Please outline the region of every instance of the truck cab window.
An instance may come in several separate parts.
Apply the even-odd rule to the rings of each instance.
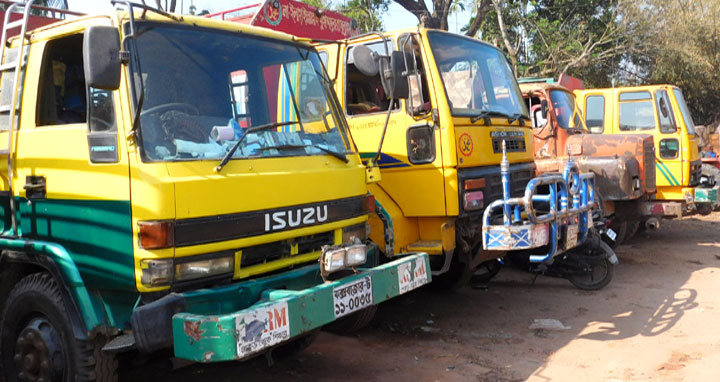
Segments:
[[[619,95],[619,127],[620,131],[635,131],[654,130],[656,123],[651,94],[646,91],[624,92]]]
[[[587,97],[585,110],[586,112],[586,125],[592,133],[602,133],[604,129],[605,100],[604,95],[593,95]]]
[[[386,95],[383,88],[379,74],[371,77],[367,76],[362,73],[355,67],[352,55],[352,46],[347,51],[347,64],[346,77],[347,84],[346,99],[346,111],[348,115],[364,114],[386,111],[390,108],[390,100]],[[365,44],[368,48],[385,56],[384,42],[377,42],[375,43]],[[393,51],[393,46],[391,42],[388,42],[389,53]],[[399,107],[399,103],[396,99],[392,108],[395,109]]]
[[[93,132],[106,131],[116,131],[117,129],[115,122],[112,92],[107,90],[98,89],[90,87],[88,90],[89,101],[89,130]]]
[[[661,133],[674,133],[676,130],[676,126],[675,122],[674,117],[667,93],[665,90],[657,90],[655,94],[657,113]]]
[[[77,34],[48,41],[44,54],[40,75],[40,85],[36,116],[36,122],[38,126],[83,123],[87,121],[87,100],[82,55],[83,34]]]

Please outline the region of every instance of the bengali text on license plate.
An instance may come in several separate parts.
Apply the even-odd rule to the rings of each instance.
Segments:
[[[571,225],[567,226],[566,249],[569,249],[574,247],[577,246],[578,234],[578,225]]]
[[[371,276],[367,276],[362,279],[349,284],[341,285],[333,289],[334,305],[334,313],[336,319],[369,306],[373,305],[372,284]]]

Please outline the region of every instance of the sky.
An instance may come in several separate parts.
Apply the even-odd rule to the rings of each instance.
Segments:
[[[212,12],[216,12],[259,2],[263,0],[177,0],[178,6],[182,5],[186,13],[191,3],[195,5],[198,10],[207,9]],[[387,30],[399,29],[416,26],[418,22],[416,17],[400,6],[393,2],[389,8],[387,13],[383,15],[383,22]],[[100,13],[112,11],[112,7],[109,0],[68,0],[69,9],[74,11],[86,13]],[[468,12],[464,12],[457,15],[451,15],[449,19],[449,28],[451,32],[459,32],[462,27],[469,21],[470,16]],[[146,3],[151,4],[155,2],[151,0],[146,0]],[[431,6],[431,1],[427,3]]]

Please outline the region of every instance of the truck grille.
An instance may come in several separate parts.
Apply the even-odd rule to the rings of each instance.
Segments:
[[[511,138],[504,138],[493,138],[492,141],[493,149],[494,153],[502,153],[502,141],[505,140],[507,152],[526,152],[526,146],[524,138],[515,139]]]
[[[334,245],[334,231],[306,236],[249,247],[242,249],[241,263],[241,267],[256,265],[288,257],[291,255],[293,246],[297,245],[297,254],[303,254],[320,251],[323,245]]]
[[[655,157],[655,148],[653,139],[645,139],[643,143],[644,158],[645,186],[646,189],[652,190],[656,189],[656,180]]]

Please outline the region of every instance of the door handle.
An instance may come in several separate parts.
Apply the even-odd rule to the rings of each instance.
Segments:
[[[26,192],[26,197],[28,200],[39,199],[46,199],[46,180],[44,176],[26,176],[26,184],[22,187]]]

